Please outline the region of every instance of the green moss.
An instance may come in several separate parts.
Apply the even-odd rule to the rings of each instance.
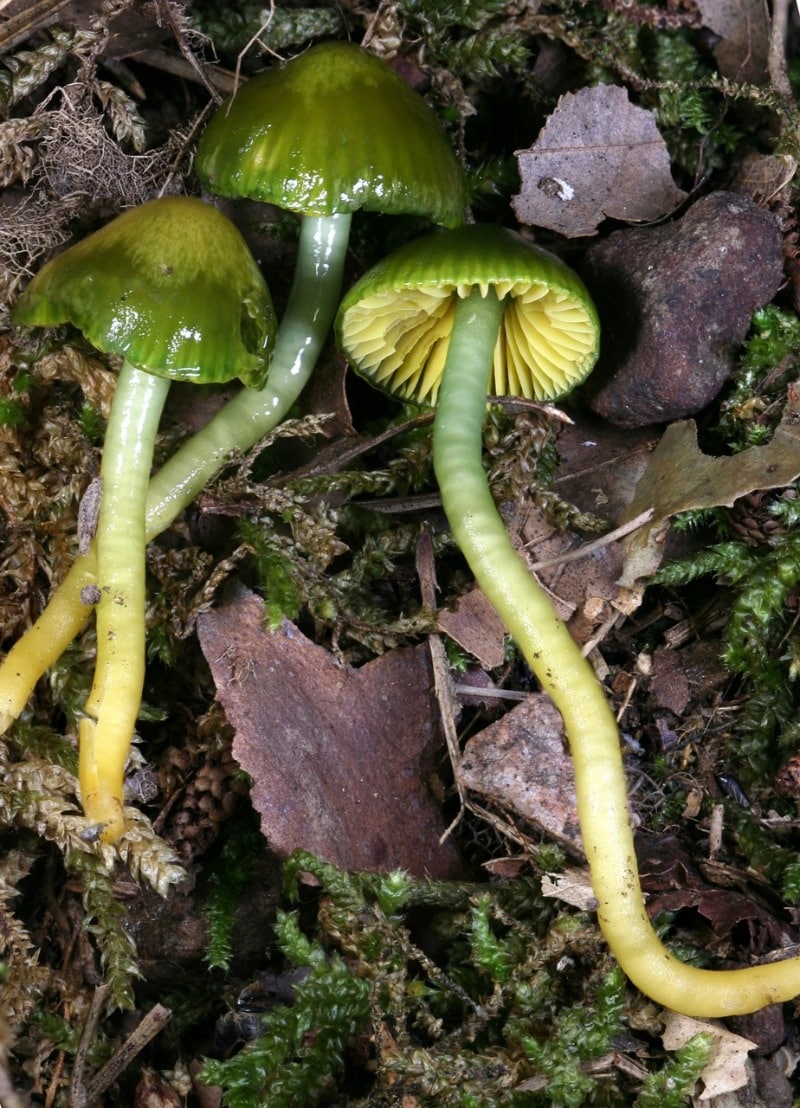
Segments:
[[[294,1004],[290,1007],[279,1007],[263,1016],[263,1034],[228,1061],[205,1061],[203,1080],[223,1088],[228,1108],[259,1108],[266,1103],[275,1108],[318,1105],[332,1092],[343,1069],[345,1050],[354,1037],[366,1029],[369,1016],[369,983],[355,976],[337,954],[330,955],[317,943],[311,942],[301,933],[296,914],[280,913],[275,924],[277,942],[290,964],[308,970],[302,982],[294,986]]]
[[[210,880],[210,891],[204,912],[208,934],[205,960],[210,969],[228,970],[233,956],[233,934],[237,907],[245,899],[257,872],[257,864],[263,845],[263,840],[258,829],[240,821],[233,826],[225,841]]]
[[[319,6],[293,7],[277,5],[273,8],[261,0],[241,0],[223,5],[205,0],[192,5],[188,13],[194,26],[212,39],[216,49],[222,54],[235,55],[246,48],[255,36],[271,51],[282,51],[290,47],[297,47],[323,36],[335,35],[343,30],[340,12]]]
[[[699,1034],[694,1036],[683,1046],[674,1053],[660,1071],[648,1075],[640,1092],[634,1103],[634,1108],[684,1108],[688,1098],[692,1096],[701,1073],[711,1057],[714,1048],[713,1039],[708,1034]]]
[[[72,850],[64,859],[68,871],[81,879],[83,887],[82,899],[85,913],[83,929],[94,938],[99,951],[106,983],[109,988],[109,1004],[128,1011],[135,1007],[133,985],[139,974],[133,943],[127,931],[127,909],[114,894],[113,880],[96,855]]]
[[[560,1013],[556,1033],[544,1042],[526,1036],[522,1041],[523,1048],[536,1069],[547,1078],[546,1093],[541,1102],[557,1108],[578,1108],[588,1100],[596,1083],[581,1067],[583,1063],[598,1057],[610,1048],[614,1036],[619,1031],[625,985],[624,975],[616,968],[603,982],[597,992],[594,1007],[590,1016],[583,1005],[575,1005]]]
[[[276,942],[289,965],[306,971],[290,1005],[266,1014],[263,1034],[232,1060],[206,1063],[205,1079],[223,1086],[226,1104],[239,1108],[261,1105],[340,1103],[376,1105],[406,1097],[424,1106],[579,1104],[602,1093],[602,1086],[586,1070],[586,1063],[606,1053],[623,1026],[624,977],[604,966],[596,930],[575,916],[554,917],[554,906],[543,899],[534,878],[522,877],[490,887],[456,882],[415,881],[404,874],[347,874],[304,852],[296,852],[284,866],[284,884],[290,897],[301,896],[300,875],[310,875],[318,887],[316,922],[310,922],[307,876],[303,877],[304,927],[296,912],[278,914]],[[366,1048],[370,1028],[379,1028],[372,1086],[364,1100],[344,1091],[348,1055]],[[424,947],[415,940],[419,926],[427,937]]]

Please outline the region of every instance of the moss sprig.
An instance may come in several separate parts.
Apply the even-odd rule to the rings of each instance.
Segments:
[[[22,50],[12,56],[4,58],[0,66],[0,111],[5,112],[44,85],[48,78],[62,66],[72,50],[76,37],[76,33],[55,27],[45,34],[45,41],[34,50]]]
[[[501,70],[520,69],[531,54],[517,28],[505,18],[509,13],[508,0],[449,0],[445,3],[438,3],[434,0],[405,0],[400,6],[412,30],[422,31],[426,42],[426,55],[431,56],[453,72],[468,80],[498,76]]]
[[[600,1056],[610,1048],[614,1037],[619,1031],[624,998],[625,980],[621,971],[616,967],[603,981],[597,991],[591,1019],[587,1020],[587,1012],[583,1005],[575,1005],[560,1013],[556,1032],[545,1043],[526,1035],[522,1040],[522,1047],[535,1069],[547,1079],[547,1102],[555,1108],[578,1108],[587,1101],[595,1088],[595,1080],[581,1069],[582,1064]]]
[[[208,932],[208,941],[204,958],[210,969],[229,970],[233,954],[233,932],[237,908],[251,886],[256,875],[260,845],[263,841],[257,831],[243,823],[237,823],[233,827],[220,852],[219,859],[211,876],[209,894],[204,911]]]
[[[83,886],[82,897],[84,912],[83,929],[94,938],[98,949],[111,1004],[123,1010],[131,1010],[134,1006],[134,981],[139,975],[134,946],[126,927],[126,909],[114,894],[113,879],[98,857],[87,852],[72,851],[65,857],[65,864],[68,871],[80,878]]]
[[[316,6],[291,8],[281,5],[270,6],[262,0],[247,1],[236,4],[219,5],[205,0],[190,7],[189,15],[194,28],[210,38],[217,52],[223,55],[236,56],[258,35],[258,44],[270,51],[281,52],[290,47],[300,47],[318,38],[340,34],[342,30],[342,17],[338,11]]]
[[[266,1103],[277,1108],[293,1108],[301,1104],[311,1108],[333,1093],[342,1070],[346,1048],[368,1026],[370,986],[368,982],[355,976],[337,954],[328,954],[321,945],[310,941],[302,934],[296,913],[279,913],[275,923],[276,939],[289,964],[308,970],[303,980],[294,986],[294,1005],[277,1007],[263,1017],[262,1034],[230,1060],[205,1062],[203,1080],[224,1088],[226,1104],[233,1108],[255,1108]]]
[[[18,884],[29,874],[36,857],[21,850],[9,850],[0,859],[0,967],[0,1000],[3,1015],[12,1028],[22,1027],[34,1012],[52,976],[52,970],[39,962],[38,953],[27,929],[13,911],[13,902],[19,895]]]
[[[204,1079],[222,1086],[225,1103],[235,1108],[258,1108],[262,1105],[345,1103],[364,1106],[412,1100],[423,1108],[463,1108],[467,1105],[552,1106],[571,1108],[590,1103],[651,1108],[661,1092],[669,1108],[691,1093],[711,1048],[703,1037],[672,1056],[637,1089],[635,1081],[623,1090],[612,1067],[596,1065],[598,1058],[611,1058],[625,1024],[626,979],[602,954],[595,929],[584,918],[561,913],[542,896],[535,878],[524,876],[489,887],[465,882],[419,881],[401,873],[346,873],[300,850],[284,864],[284,888],[291,901],[303,898],[302,910],[278,913],[274,943],[294,973],[293,1002],[263,1016],[263,1034],[230,1060],[205,1062]],[[363,1095],[354,1092],[347,1064],[359,1059]],[[420,926],[425,936],[425,950],[415,940]],[[365,1050],[375,1052],[365,1068]]]
[[[634,1103],[634,1108],[682,1108],[693,1093],[702,1072],[712,1056],[714,1045],[712,1037],[707,1034],[701,1033],[694,1036],[683,1046],[677,1049],[661,1069],[648,1075]]]

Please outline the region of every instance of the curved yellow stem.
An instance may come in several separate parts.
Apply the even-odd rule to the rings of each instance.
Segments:
[[[617,723],[597,678],[545,593],[513,547],[491,495],[482,465],[482,432],[488,376],[501,307],[493,291],[484,298],[477,291],[458,305],[437,405],[434,427],[434,463],[445,511],[454,536],[485,595],[499,613],[541,685],[561,712],[574,763],[580,825],[595,894],[599,925],[622,970],[641,991],[659,1004],[690,1016],[720,1017],[746,1013],[800,995],[800,957],[737,970],[702,970],[684,964],[659,941],[645,909],[628,812],[626,783]]]

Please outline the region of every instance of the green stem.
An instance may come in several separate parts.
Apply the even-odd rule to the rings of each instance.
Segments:
[[[140,708],[145,668],[145,505],[156,434],[170,382],[124,362],[118,379],[104,442],[101,470],[102,491],[96,538],[99,597],[96,607],[97,629],[97,654],[94,680],[79,727],[79,775],[83,807],[90,824],[103,826],[103,837],[113,842],[123,830],[122,808],[124,768]]]
[[[346,214],[327,217],[302,217],[294,282],[280,326],[266,384],[262,390],[243,389],[176,453],[153,478],[148,496],[147,515],[148,541],[160,533],[186,508],[235,451],[245,452],[284,419],[308,381],[328,333],[337,308],[352,216]]]
[[[352,216],[346,214],[327,217],[304,217],[301,222],[299,247],[293,284],[280,328],[266,386],[260,391],[245,389],[231,401],[200,431],[186,442],[153,478],[147,495],[146,538],[150,542],[186,508],[235,451],[246,451],[284,419],[310,377],[337,308]],[[77,559],[35,623],[15,644],[0,665],[0,735],[23,711],[37,681],[57,660],[88,621],[93,608],[81,600],[84,589],[96,583],[96,556],[94,548]]]
[[[595,674],[553,608],[551,602],[512,545],[492,497],[482,465],[482,432],[489,372],[503,306],[491,290],[484,299],[477,290],[458,304],[434,421],[434,466],[450,528],[484,593],[497,610],[537,678],[562,715],[574,763],[579,820],[598,908],[598,921],[617,960],[631,981],[654,1001],[688,1015],[711,1017],[746,1013],[800,994],[800,957],[740,970],[709,971],[687,966],[674,957],[657,938],[645,910],[628,813],[626,782],[616,721]]]

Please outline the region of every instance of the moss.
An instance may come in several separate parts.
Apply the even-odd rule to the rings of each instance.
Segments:
[[[208,939],[205,955],[206,964],[212,969],[228,970],[233,956],[233,933],[237,907],[247,894],[257,873],[261,837],[258,830],[240,821],[232,829],[224,843],[210,880],[210,890],[205,909]]]
[[[374,1077],[363,1101],[351,1091],[346,1103],[378,1105],[409,1098],[422,1105],[578,1105],[595,1098],[608,1103],[630,1103],[609,1094],[610,1087],[590,1072],[591,1062],[608,1053],[624,1025],[625,980],[619,971],[606,965],[594,930],[574,916],[558,916],[537,890],[536,881],[523,877],[487,888],[466,883],[415,881],[404,874],[347,874],[304,852],[296,852],[283,867],[287,894],[305,901],[303,912],[278,913],[275,942],[289,966],[306,970],[290,1004],[265,1014],[262,1035],[231,1060],[206,1062],[204,1078],[223,1087],[226,1105],[245,1108],[262,1104],[343,1102],[348,1057],[362,1055],[372,1041]],[[312,919],[300,875],[310,875],[316,886],[316,919]],[[424,947],[416,941],[419,932],[426,936]]]
[[[713,1040],[709,1035],[703,1033],[694,1036],[670,1058],[660,1071],[648,1075],[641,1090],[634,1103],[635,1108],[683,1108],[694,1090],[704,1068],[710,1059],[714,1049]]]

